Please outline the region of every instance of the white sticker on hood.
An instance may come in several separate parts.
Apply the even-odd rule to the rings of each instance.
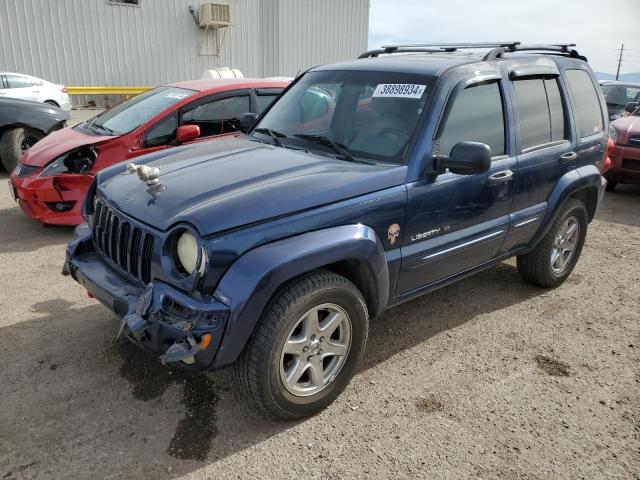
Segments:
[[[378,84],[372,96],[373,97],[389,97],[412,98],[419,99],[422,95],[426,88],[426,85],[412,84]]]

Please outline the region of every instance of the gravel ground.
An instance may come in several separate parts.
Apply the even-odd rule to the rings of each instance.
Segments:
[[[202,376],[162,367],[129,345],[113,341],[119,324],[111,313],[85,295],[73,281],[60,275],[65,245],[73,233],[66,228],[44,228],[26,218],[10,199],[4,172],[0,176],[0,356],[0,478],[199,478],[467,478],[640,478],[640,187],[623,186],[608,196],[591,226],[583,255],[569,281],[552,292],[527,285],[519,278],[513,262],[504,263],[459,283],[395,308],[372,322],[369,346],[358,374],[342,396],[321,415],[295,424],[263,420],[239,394],[228,370]]]

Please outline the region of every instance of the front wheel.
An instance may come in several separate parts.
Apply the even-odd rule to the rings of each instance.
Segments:
[[[279,418],[290,420],[306,417],[317,413],[332,403],[348,384],[364,351],[368,329],[368,315],[366,305],[359,290],[346,278],[327,271],[317,271],[302,276],[286,285],[267,305],[255,330],[235,368],[238,383],[247,395],[263,412]]]
[[[583,203],[576,199],[569,199],[562,208],[548,232],[532,252],[517,257],[517,267],[519,272],[527,281],[543,287],[556,287],[562,284],[572,271],[576,264],[580,255],[585,241],[588,223],[588,216],[587,211]]]
[[[21,156],[28,149],[44,137],[41,132],[27,128],[14,128],[9,130],[5,131],[0,140],[0,159],[2,164],[8,172],[12,172],[18,164]]]

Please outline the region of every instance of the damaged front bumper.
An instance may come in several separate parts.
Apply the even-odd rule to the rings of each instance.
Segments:
[[[29,176],[21,177],[13,174],[9,180],[10,186],[15,198],[23,212],[29,217],[47,225],[78,225],[84,221],[81,212],[81,207],[87,191],[93,180],[93,176],[87,175],[72,174],[47,177]]]
[[[84,286],[89,294],[121,317],[121,326],[119,334],[123,334],[132,342],[160,358],[163,363],[176,363],[200,370],[210,369],[220,344],[229,313],[229,308],[214,297],[204,298],[195,298],[163,282],[151,282],[145,286],[134,283],[120,275],[102,260],[93,247],[90,229],[84,224],[76,229],[75,238],[67,247],[63,274],[70,275],[79,283]]]

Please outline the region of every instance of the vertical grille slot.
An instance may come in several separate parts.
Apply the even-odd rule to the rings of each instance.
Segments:
[[[119,241],[119,255],[118,262],[121,268],[127,270],[127,256],[129,247],[130,227],[130,223],[122,221],[121,230]]]
[[[152,252],[153,251],[154,237],[151,235],[146,235],[144,240],[141,258],[141,279],[145,284],[150,282],[150,272]]]
[[[93,216],[93,239],[96,250],[117,267],[130,275],[146,284],[151,280],[151,264],[155,239],[153,235],[144,231],[119,215],[117,211],[113,210],[100,199],[96,199]]]
[[[111,211],[107,210],[105,217],[104,224],[104,229],[102,237],[103,249],[106,256],[110,258],[110,231],[112,218],[113,216]]]
[[[129,266],[128,270],[134,277],[138,278],[139,266],[139,253],[142,233],[140,229],[136,227],[133,231],[131,242],[131,246],[129,252]]]
[[[112,216],[111,225],[109,235],[109,239],[110,257],[114,262],[118,263],[118,251],[120,227],[120,219],[116,216]]]

